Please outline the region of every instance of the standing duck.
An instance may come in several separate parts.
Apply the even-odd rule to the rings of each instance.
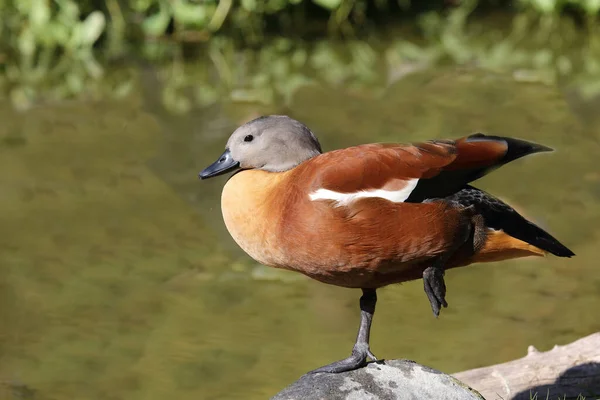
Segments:
[[[274,115],[257,118],[236,129],[230,137],[223,154],[198,175],[202,180],[236,170],[224,186],[221,204],[225,224],[232,237],[247,254],[261,264],[299,272],[324,283],[363,290],[360,300],[361,319],[357,338],[350,357],[311,371],[335,373],[356,369],[364,365],[368,357],[377,360],[369,348],[369,334],[377,299],[375,290],[388,285],[423,278],[425,292],[436,318],[446,303],[445,270],[480,262],[488,262],[551,253],[560,257],[572,257],[574,253],[549,234],[526,219],[504,202],[468,184],[501,166],[529,154],[551,151],[548,147],[514,138],[490,136],[479,133],[455,140],[435,140],[411,144],[366,144],[323,153],[318,139],[304,124],[286,116]]]

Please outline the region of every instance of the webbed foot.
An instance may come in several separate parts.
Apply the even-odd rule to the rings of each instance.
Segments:
[[[368,343],[355,343],[351,356],[345,359],[338,361],[308,372],[310,374],[325,372],[326,373],[338,373],[357,369],[367,365],[367,358],[371,358],[373,361],[377,361],[377,359],[370,350]]]
[[[446,287],[444,279],[444,272],[442,268],[435,266],[431,266],[426,268],[423,273],[424,289],[429,299],[433,313],[437,317],[438,317],[442,306],[446,308],[448,304],[445,299],[446,291]]]
[[[375,309],[377,298],[375,289],[362,289],[363,293],[360,299],[361,318],[360,325],[356,341],[353,348],[351,356],[347,358],[324,366],[309,372],[311,374],[324,372],[329,373],[338,373],[353,370],[364,366],[367,362],[367,357],[377,362],[377,359],[370,350],[369,343],[370,329]]]

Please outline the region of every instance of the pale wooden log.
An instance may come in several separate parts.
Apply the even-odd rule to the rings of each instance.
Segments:
[[[553,349],[545,352],[539,352],[534,346],[529,346],[527,355],[523,358],[504,363],[457,373],[453,376],[480,392],[488,400],[502,399],[507,400],[530,400],[530,393],[538,393],[537,399],[541,400],[550,399],[576,398],[580,393],[588,399],[600,399],[600,331],[566,345],[560,346],[556,345]]]

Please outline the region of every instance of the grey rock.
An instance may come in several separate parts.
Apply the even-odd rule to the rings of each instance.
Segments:
[[[381,363],[370,363],[365,367],[357,370],[336,374],[321,373],[303,376],[298,380],[273,397],[272,400],[407,400],[433,399],[440,400],[485,400],[479,393],[451,376],[408,360],[388,360]]]

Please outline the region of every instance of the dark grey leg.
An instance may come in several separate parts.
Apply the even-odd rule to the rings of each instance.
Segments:
[[[432,310],[435,316],[438,317],[442,306],[446,308],[448,304],[445,299],[446,289],[444,278],[444,271],[443,267],[444,266],[437,262],[435,264],[425,269],[423,273],[424,290],[427,295],[431,305]]]
[[[448,304],[445,299],[446,289],[444,278],[445,273],[444,269],[447,262],[455,252],[461,246],[468,240],[474,240],[473,244],[475,252],[476,246],[480,246],[483,241],[478,238],[482,235],[478,232],[482,229],[483,219],[478,216],[474,216],[471,220],[469,224],[464,225],[462,231],[456,235],[455,243],[452,249],[436,258],[432,265],[427,268],[423,271],[424,290],[430,302],[432,310],[435,316],[438,317],[442,307],[447,308]],[[472,239],[471,236],[474,229],[476,234]]]
[[[347,358],[319,368],[309,372],[309,374],[324,372],[329,373],[336,373],[353,370],[364,366],[368,357],[377,362],[377,359],[370,350],[369,343],[370,329],[375,309],[377,298],[375,289],[362,289],[363,293],[360,299],[361,318],[360,325],[355,345],[354,345],[351,356]]]

